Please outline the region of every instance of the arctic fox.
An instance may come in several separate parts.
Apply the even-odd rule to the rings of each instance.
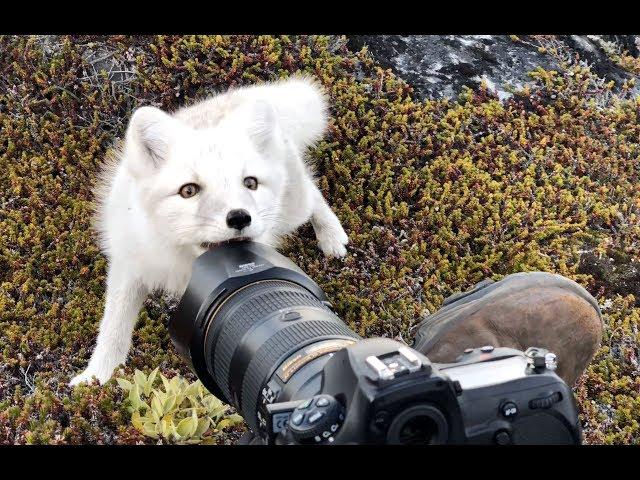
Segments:
[[[304,150],[323,135],[327,121],[327,102],[314,80],[300,76],[277,82],[234,89],[169,114],[152,107],[140,107],[131,117],[121,151],[112,162],[107,162],[97,196],[96,224],[101,247],[108,259],[108,269],[105,306],[96,345],[87,368],[71,380],[71,386],[96,377],[100,383],[106,382],[118,365],[124,363],[131,345],[134,326],[145,297],[153,290],[163,290],[178,297],[183,293],[190,277],[192,262],[207,249],[221,242],[242,238],[277,246],[279,239],[310,219],[320,247],[326,256],[345,256],[348,237],[314,182],[312,173],[303,160]]]

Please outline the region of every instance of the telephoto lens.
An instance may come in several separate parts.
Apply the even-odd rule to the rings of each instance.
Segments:
[[[201,381],[212,393],[235,407],[241,414],[252,431],[258,432],[265,427],[265,419],[258,407],[262,397],[278,396],[279,402],[308,391],[311,396],[321,389],[321,371],[329,356],[334,352],[361,339],[330,310],[330,305],[320,287],[292,262],[267,246],[252,242],[235,242],[222,245],[206,252],[194,262],[192,277],[185,293],[171,319],[169,329],[172,340],[180,355],[188,361]]]

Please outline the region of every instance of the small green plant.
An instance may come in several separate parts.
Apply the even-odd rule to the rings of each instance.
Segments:
[[[168,379],[155,368],[148,376],[136,369],[132,379],[118,378],[116,380],[121,389],[128,393],[127,408],[132,415],[131,420],[134,427],[145,435],[154,438],[162,438],[168,441],[181,444],[204,443],[214,443],[214,436],[225,428],[241,423],[243,418],[236,414],[227,415],[230,407],[208,392],[199,380],[191,383],[179,376]],[[153,388],[161,380],[160,388]]]

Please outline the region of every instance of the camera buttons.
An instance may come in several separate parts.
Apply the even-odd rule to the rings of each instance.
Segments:
[[[309,407],[313,401],[313,398],[311,398],[301,403],[298,407],[297,405],[297,409],[301,410],[305,409]]]
[[[309,424],[314,424],[318,422],[325,414],[326,413],[322,412],[316,411],[308,417],[308,420]]]
[[[508,401],[501,405],[500,409],[502,416],[509,419],[514,417],[518,414],[518,410],[517,406],[514,402]]]
[[[494,439],[495,443],[498,445],[510,445],[513,443],[510,435],[508,431],[504,430],[500,430],[495,434]]]
[[[494,347],[490,345],[485,346],[481,347],[481,352],[485,353],[489,353],[493,351],[494,349]]]
[[[295,413],[297,414],[292,415],[291,421],[294,425],[298,426],[298,425],[302,424],[302,423],[304,419],[304,414],[300,413]]]
[[[326,394],[314,396],[311,400],[311,407],[307,410],[299,411],[300,407],[292,412],[292,416],[288,426],[288,430],[296,441],[303,443],[311,443],[332,442],[334,434],[339,430],[340,426],[344,419],[343,407],[338,400]],[[297,417],[301,414],[301,418]]]

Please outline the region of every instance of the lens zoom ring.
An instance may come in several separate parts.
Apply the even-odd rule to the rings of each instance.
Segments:
[[[330,337],[347,337],[359,340],[359,337],[340,321],[333,321],[333,315],[324,321],[318,320],[295,323],[280,331],[269,339],[256,353],[249,365],[244,376],[240,401],[244,418],[253,431],[257,431],[257,419],[255,414],[260,391],[269,374],[271,369],[278,367],[278,358],[302,345],[306,340]]]
[[[233,355],[243,336],[256,324],[264,320],[273,312],[290,307],[299,306],[310,306],[328,310],[325,305],[303,287],[285,281],[266,281],[253,284],[230,298],[216,313],[216,318],[225,320],[218,335],[216,345],[209,347],[209,353],[213,347],[214,355],[213,364],[209,366],[209,370],[214,376],[217,384],[225,395],[228,401],[232,401],[228,383],[230,366]],[[207,360],[211,359],[211,354],[207,353]]]

